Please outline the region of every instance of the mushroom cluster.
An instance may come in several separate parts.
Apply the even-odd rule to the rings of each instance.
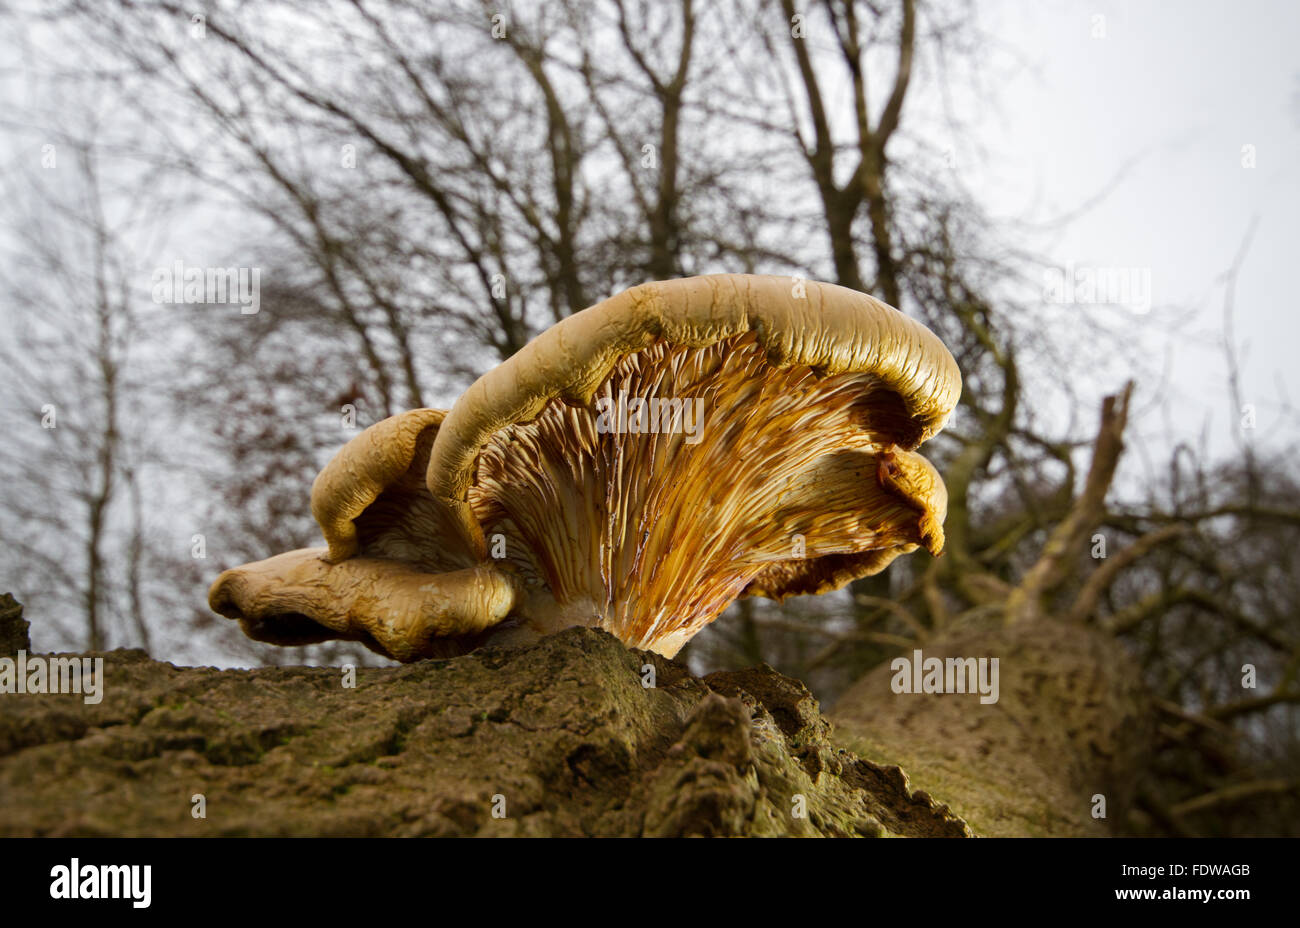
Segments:
[[[381,421],[351,439],[317,476],[310,504],[328,547],[293,551],[223,572],[210,589],[209,604],[255,639],[284,645],[350,639],[400,661],[452,656],[491,641],[525,642],[573,625],[601,627],[631,646],[671,656],[738,597],[821,593],[882,570],[896,557],[921,547],[940,554],[947,497],[940,475],[913,449],[942,428],[960,396],[961,377],[950,353],[929,329],[863,293],[827,284],[767,276],[717,275],[642,284],[559,322],[470,386],[449,411],[418,408]]]

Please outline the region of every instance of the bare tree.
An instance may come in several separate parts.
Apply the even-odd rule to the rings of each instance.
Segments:
[[[92,142],[71,144],[50,142],[7,178],[5,226],[12,252],[2,280],[12,302],[11,331],[2,348],[6,392],[13,400],[4,466],[6,572],[18,579],[18,591],[33,604],[80,626],[84,648],[99,651],[107,642],[146,638],[138,569],[146,525],[128,515],[129,500],[139,492],[136,470],[129,463],[140,435],[131,417],[140,385],[131,381],[131,349],[140,340],[139,321],[133,307],[136,268],[129,244],[136,224],[151,220],[122,207],[130,191],[110,189]],[[136,571],[122,570],[124,550],[134,550]]]

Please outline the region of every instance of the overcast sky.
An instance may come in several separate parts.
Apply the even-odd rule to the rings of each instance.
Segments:
[[[1219,453],[1232,449],[1233,437],[1223,378],[1221,274],[1229,267],[1255,217],[1259,222],[1240,274],[1236,295],[1236,337],[1244,351],[1243,402],[1257,404],[1258,441],[1288,443],[1296,439],[1296,420],[1282,417],[1281,399],[1300,400],[1296,355],[1300,334],[1294,278],[1300,257],[1300,92],[1300,4],[1292,2],[1034,2],[998,0],[979,4],[982,26],[1022,60],[996,80],[1000,107],[986,112],[975,132],[990,156],[976,166],[977,187],[996,216],[1040,220],[1068,213],[1107,189],[1110,193],[1065,228],[1034,243],[1060,264],[1150,268],[1153,306],[1148,319],[1172,340],[1169,394],[1174,430],[1189,438],[1208,420],[1211,448]],[[1148,434],[1162,425],[1163,415],[1148,415],[1143,425]],[[1254,146],[1255,168],[1243,167],[1243,146]]]
[[[1141,321],[1144,339],[1167,333],[1150,351],[1167,374],[1167,408],[1149,413],[1138,426],[1161,443],[1194,437],[1208,423],[1212,450],[1230,452],[1238,422],[1226,400],[1221,335],[1223,292],[1220,280],[1254,220],[1259,221],[1237,285],[1236,336],[1244,355],[1242,400],[1257,406],[1258,441],[1295,439],[1296,419],[1282,416],[1282,401],[1300,396],[1294,358],[1300,334],[1290,275],[1300,253],[1300,55],[1300,4],[1289,0],[1129,2],[1082,2],[1078,0],[976,0],[975,9],[990,46],[986,83],[992,103],[972,105],[955,92],[971,138],[955,141],[955,168],[997,219],[1034,224],[1058,218],[1091,203],[1081,214],[1023,242],[1035,253],[1063,265],[1150,269],[1153,309]],[[5,95],[24,93],[20,67],[3,69]],[[1115,312],[1080,305],[1076,312],[1114,320]],[[1253,146],[1255,168],[1243,167],[1243,147]],[[194,235],[209,238],[207,226],[194,223]],[[183,236],[171,245],[190,257]],[[1161,385],[1142,381],[1149,398]]]

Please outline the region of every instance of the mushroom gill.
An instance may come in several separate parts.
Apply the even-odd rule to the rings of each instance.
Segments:
[[[674,652],[759,579],[755,592],[780,598],[798,578],[818,575],[811,562],[833,556],[856,567],[848,579],[877,572],[898,555],[923,546],[939,554],[946,497],[937,478],[921,492],[911,494],[888,476],[904,461],[925,470],[924,459],[897,447],[898,432],[881,428],[872,412],[897,400],[870,372],[819,376],[805,364],[781,368],[770,365],[752,332],[697,349],[657,343],[618,362],[588,409],[553,401],[535,420],[497,431],[482,449],[468,501],[495,554],[508,560],[531,586],[544,585],[563,608],[561,624],[597,624],[633,646]],[[801,592],[832,588],[821,581]]]
[[[605,628],[629,645],[671,655],[738,596],[818,593],[884,569],[897,556],[920,547],[940,554],[947,497],[935,468],[912,450],[942,427],[960,395],[960,377],[950,354],[926,328],[856,290],[786,278],[720,275],[641,285],[568,318],[475,382],[447,413],[416,409],[376,424],[348,443],[315,481],[311,505],[329,548],[294,552],[223,573],[209,595],[214,610],[238,619],[251,637],[288,643],[327,637],[348,637],[402,660],[452,653],[492,640],[527,639],[575,624]]]

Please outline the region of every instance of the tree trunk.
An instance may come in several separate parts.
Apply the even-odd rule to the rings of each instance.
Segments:
[[[979,834],[991,836],[1060,835],[1105,835],[1121,828],[1142,762],[1142,747],[1150,742],[1151,713],[1135,667],[1112,637],[1088,627],[1043,619],[1002,627],[961,629],[921,647],[924,657],[998,657],[998,700],[984,705],[977,694],[895,693],[891,686],[896,672],[887,664],[875,669],[842,696],[830,714],[842,743],[865,758],[900,764],[916,786],[941,798]],[[1093,817],[1103,809],[1096,797],[1104,797],[1104,818]]]

